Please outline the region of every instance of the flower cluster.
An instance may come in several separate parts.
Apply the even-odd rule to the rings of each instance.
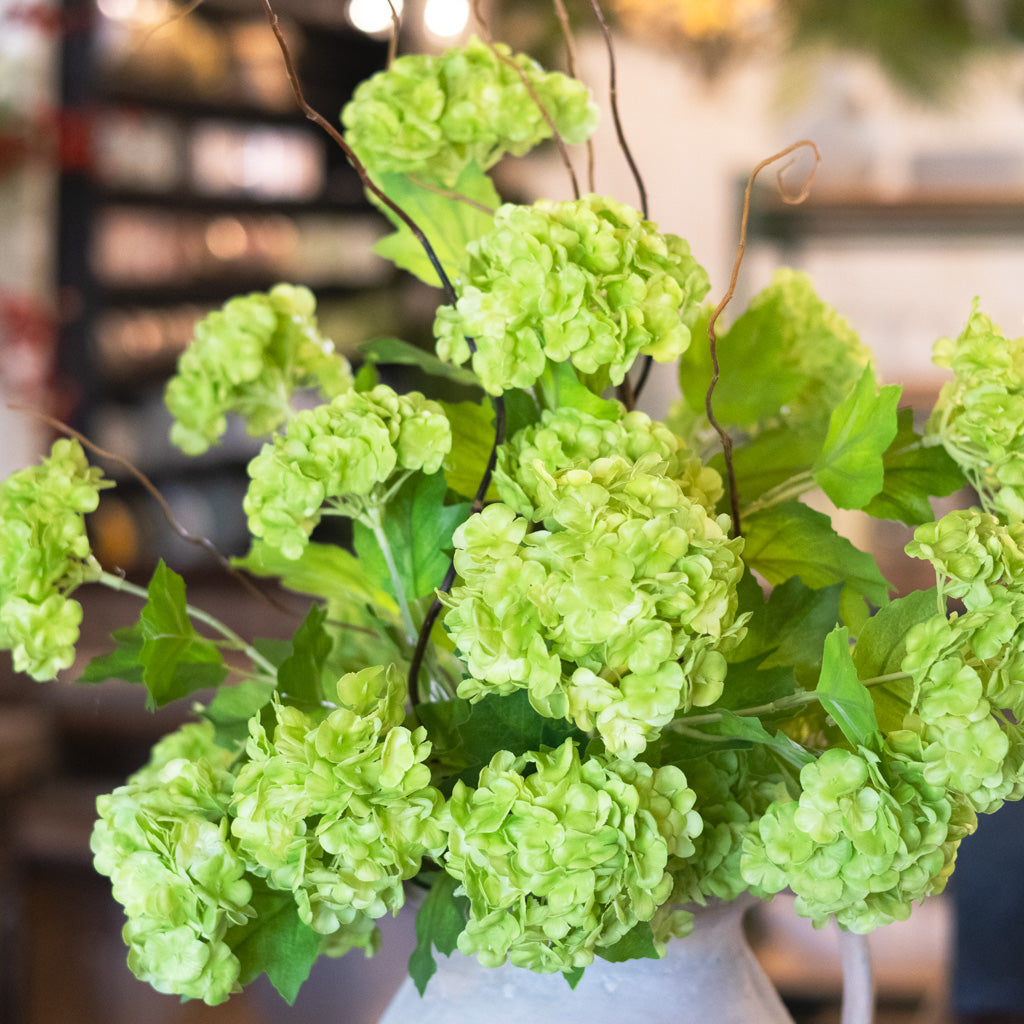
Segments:
[[[251,481],[244,502],[252,535],[263,538],[291,560],[299,557],[326,501],[335,503],[346,514],[357,516],[396,472],[436,473],[451,447],[451,428],[440,406],[416,392],[400,395],[384,384],[365,392],[348,391],[330,402],[294,415],[283,433],[276,435],[248,465]]]
[[[310,715],[292,706],[275,705],[272,732],[253,719],[245,764],[238,771],[234,789],[232,834],[255,875],[265,878],[271,889],[293,893],[302,921],[329,938],[333,955],[355,946],[371,949],[375,940],[373,921],[403,904],[402,882],[418,873],[423,856],[436,856],[446,845],[439,821],[442,795],[430,785],[430,770],[424,763],[431,749],[424,730],[403,727],[405,686],[393,668],[372,667],[343,676],[337,684],[337,707]]]
[[[1013,520],[1024,520],[1024,338],[1008,339],[976,306],[961,334],[955,339],[942,339],[934,345],[933,362],[953,371],[954,379],[944,384],[927,427],[962,468],[988,508]]]
[[[659,232],[636,211],[609,198],[591,195],[575,201],[535,203],[531,206],[506,205],[498,209],[491,232],[467,246],[467,256],[457,285],[458,303],[439,308],[434,328],[439,356],[460,365],[472,358],[472,368],[489,394],[532,386],[547,369],[549,361],[568,361],[582,374],[599,375],[617,386],[639,354],[670,362],[686,349],[710,281],[683,239]],[[475,340],[473,352],[466,337]]]
[[[174,993],[218,1005],[239,989],[240,963],[227,940],[230,929],[253,917],[252,890],[245,863],[228,832],[228,812],[234,780],[229,770],[234,754],[215,745],[211,725],[190,724],[158,742],[147,765],[114,791],[97,799],[98,818],[91,839],[96,870],[112,879],[114,898],[124,906],[127,920],[123,935],[129,946],[129,965],[135,975],[161,992]]]
[[[711,704],[721,693],[726,670],[724,654],[743,631],[737,616],[736,587],[743,570],[739,554],[743,541],[728,536],[728,517],[715,519],[665,472],[665,454],[649,450],[634,461],[622,453],[588,461],[577,457],[553,473],[535,456],[530,463],[536,490],[524,473],[527,490],[513,488],[512,500],[537,498],[529,519],[505,503],[493,503],[455,532],[455,566],[461,581],[446,598],[446,624],[472,675],[459,686],[459,694],[470,699],[527,688],[534,708],[548,717],[569,719],[585,730],[596,729],[611,752],[635,755],[682,708]],[[538,452],[533,441],[558,437],[558,418],[550,417],[511,451]],[[620,429],[637,434],[641,451],[652,436],[641,418]],[[568,412],[566,423],[584,425],[580,415]],[[534,529],[531,518],[544,518],[546,529]],[[587,430],[600,432],[600,422],[589,420]],[[564,452],[555,445],[556,466]]]
[[[244,418],[248,431],[255,436],[271,433],[291,415],[290,398],[296,390],[316,387],[325,399],[344,393],[353,387],[349,364],[319,332],[315,317],[316,300],[306,287],[279,284],[267,292],[235,297],[197,323],[193,341],[179,358],[176,375],[169,380],[165,395],[166,406],[174,418],[170,439],[189,455],[201,454],[222,437],[227,427],[227,413],[236,413]]]
[[[505,154],[522,155],[553,134],[552,127],[569,144],[581,143],[594,131],[598,111],[583,84],[562,74],[544,71],[528,56],[513,53],[503,44],[488,45],[475,38],[438,56],[409,54],[396,58],[387,70],[362,82],[341,114],[348,142],[364,164],[374,172],[396,172],[418,176],[452,187],[466,167],[472,164],[485,171]]]
[[[92,554],[83,516],[98,506],[100,490],[111,485],[96,467],[90,467],[78,441],[62,439],[54,443],[49,454],[39,465],[19,470],[0,483],[0,635],[0,649],[11,649],[15,669],[39,680],[53,679],[58,671],[72,665],[82,612],[80,604],[67,596],[81,584],[99,577],[102,569]]]
[[[886,756],[884,760],[870,750],[831,748],[801,770],[799,799],[774,802],[746,835],[741,865],[744,878],[753,889],[769,895],[788,887],[796,894],[796,911],[821,925],[832,915],[844,929],[861,933],[909,916],[913,903],[942,890],[952,870],[957,844],[974,829],[975,814],[964,801],[925,780],[919,764]]]
[[[458,941],[460,950],[493,967],[509,960],[515,965],[544,973],[583,967],[592,962],[596,950],[615,943],[639,922],[650,921],[671,892],[670,860],[689,856],[702,819],[693,809],[694,795],[680,769],[673,767],[653,769],[644,764],[594,756],[581,760],[576,745],[569,739],[560,748],[517,756],[505,751],[496,754],[473,788],[458,781],[447,808],[449,846],[444,861],[446,871],[460,881],[470,900],[470,918]]]

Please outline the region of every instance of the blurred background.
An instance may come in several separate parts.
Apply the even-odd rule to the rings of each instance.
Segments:
[[[436,296],[370,252],[384,228],[338,149],[299,114],[260,0],[0,0],[0,477],[34,459],[50,442],[50,429],[26,408],[56,416],[137,465],[157,483],[182,525],[233,555],[246,547],[241,502],[253,440],[233,433],[210,455],[187,463],[169,444],[161,389],[197,318],[232,295],[288,280],[314,288],[324,332],[356,362],[361,341],[395,335],[426,345]],[[942,383],[928,356],[935,338],[960,332],[974,298],[1012,337],[1024,313],[1024,4],[1015,0],[605,0],[615,42],[618,104],[659,227],[684,236],[712,276],[714,298],[724,293],[737,249],[744,184],[756,163],[799,139],[813,139],[822,156],[808,201],[790,207],[780,193],[799,191],[811,168],[805,147],[777,184],[771,168],[754,191],[736,310],[783,264],[803,268],[876,353],[883,378],[904,382],[906,396],[925,411]],[[371,1024],[398,983],[413,939],[408,919],[388,923],[384,954],[320,965],[293,1010],[262,989],[216,1009],[179,1004],[135,982],[124,965],[119,911],[90,867],[88,844],[94,796],[142,763],[154,738],[179,723],[173,712],[150,716],[129,687],[37,686],[15,679],[5,653],[0,656],[0,1020],[14,1024],[198,1024],[206,1022]],[[978,847],[990,860],[964,867],[962,893],[934,900],[909,922],[873,935],[882,1021],[1024,1021],[1024,962],[1009,936],[1023,909],[1013,891],[1023,835],[1009,810]],[[309,102],[332,121],[358,82],[386,63],[391,16],[385,0],[275,0]],[[190,579],[191,593],[247,632],[272,636],[282,623],[238,594],[173,534],[153,502],[128,477],[92,524],[99,558],[132,576],[146,574],[159,550]],[[797,923],[781,898],[752,923],[752,937],[799,1022],[837,1020],[840,980],[835,937]],[[588,1],[569,3],[577,69],[605,110],[594,157],[596,190],[636,203],[637,188],[611,126],[607,51]],[[481,6],[493,36],[565,70],[566,42],[549,0],[491,0]],[[474,30],[467,0],[405,0],[399,50],[439,50]],[[568,198],[569,182],[553,150],[501,166],[505,196]],[[89,600],[82,659],[100,651],[110,628],[123,623],[118,601]],[[875,525],[869,541],[907,589],[917,584],[900,558],[905,535]],[[663,414],[675,392],[669,371],[656,375],[644,398],[649,411]],[[976,955],[994,928],[999,949]]]

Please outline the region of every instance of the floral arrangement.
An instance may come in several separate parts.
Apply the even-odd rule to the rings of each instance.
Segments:
[[[934,359],[953,373],[921,434],[895,385],[879,386],[868,349],[802,275],[782,270],[720,334],[707,275],[681,238],[661,232],[642,211],[597,194],[524,205],[503,203],[488,172],[504,154],[520,154],[548,139],[581,145],[596,126],[595,106],[583,84],[479,39],[438,56],[402,56],[359,88],[342,114],[343,142],[396,229],[379,250],[439,288],[435,356],[392,339],[370,344],[356,374],[318,329],[314,295],[293,284],[233,299],[202,321],[165,392],[176,444],[194,455],[217,443],[232,415],[266,441],[247,469],[251,550],[233,566],[307,596],[310,610],[289,641],[243,638],[187,600],[184,580],[161,561],[147,588],[136,587],[93,557],[85,519],[111,485],[73,436],[0,486],[0,641],[19,671],[43,681],[72,666],[82,611],[73,594],[87,583],[138,593],[142,611],[82,673],[84,684],[115,678],[141,684],[152,707],[201,698],[196,721],[161,739],[144,768],[99,802],[92,851],[125,909],[129,967],[158,990],[218,1004],[263,972],[291,1000],[318,956],[378,948],[377,920],[400,909],[411,885],[423,889],[411,974],[423,990],[440,950],[565,976],[572,985],[595,958],[655,957],[693,924],[687,905],[793,890],[799,914],[859,933],[908,916],[914,903],[942,890],[977,817],[1024,793],[1024,338],[1009,340],[976,308],[958,338],[937,342]],[[874,561],[804,499],[821,491],[837,506],[915,527],[908,553],[933,564],[936,586],[898,599]],[[472,389],[470,400],[437,400],[380,383],[378,366],[401,362]],[[678,363],[681,396],[663,423],[634,407],[651,360]],[[970,484],[977,503],[934,520],[931,501]],[[322,538],[329,516],[352,522],[350,548]]]

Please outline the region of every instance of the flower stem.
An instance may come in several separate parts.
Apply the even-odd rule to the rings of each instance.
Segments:
[[[744,517],[785,501],[797,498],[814,488],[816,482],[810,470],[796,475],[782,484],[765,492],[748,506],[741,511]]]
[[[379,505],[368,505],[359,519],[372,531],[386,563],[399,608],[406,640],[410,647],[416,644],[418,631],[415,625],[405,591],[391,547],[384,528]]]
[[[818,699],[818,694],[814,691],[801,691],[777,699],[769,703],[754,707],[731,710],[730,713],[742,717],[760,716],[764,714],[771,714],[796,708],[813,702]],[[705,714],[684,716],[674,721],[671,726],[678,724],[687,727],[698,725],[715,723],[721,721],[723,717],[723,712],[709,712]]]
[[[277,668],[257,650],[229,627],[210,613],[186,603],[185,609],[189,617],[204,623],[220,634],[233,649],[242,652],[270,678],[275,679],[277,675]],[[148,590],[109,572],[103,572],[96,581],[113,590],[129,594],[145,601],[149,600]]]

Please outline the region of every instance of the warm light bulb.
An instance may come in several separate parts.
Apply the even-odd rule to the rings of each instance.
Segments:
[[[448,38],[460,35],[465,29],[469,21],[470,9],[468,0],[428,0],[424,12],[424,24],[428,31],[435,36],[443,38]]]
[[[392,7],[387,0],[349,0],[347,15],[350,22],[357,29],[369,35],[378,35],[390,30],[393,22]],[[395,13],[400,16],[403,9],[403,0],[392,0]]]

